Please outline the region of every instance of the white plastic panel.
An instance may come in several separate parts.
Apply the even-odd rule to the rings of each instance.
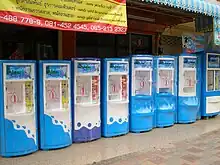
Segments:
[[[61,102],[62,95],[61,86],[61,81],[52,80],[52,81],[49,80],[45,82],[45,86],[46,100],[46,111],[54,111],[62,109]]]
[[[100,85],[99,84],[99,76],[76,76],[76,86],[75,84],[76,90],[76,103],[79,104],[99,104],[100,95],[99,92]]]
[[[196,75],[197,59],[195,56],[180,56],[179,59],[179,96],[196,96],[196,87],[197,79]]]
[[[173,82],[174,84],[173,78],[174,80],[174,70],[172,69],[158,69],[158,81],[157,92],[160,93],[169,93],[173,94],[174,93],[173,89],[174,85]]]
[[[91,80],[92,76],[76,76],[76,103],[79,104],[87,103],[91,103]]]
[[[185,94],[189,94],[196,95],[196,71],[194,70],[189,71],[191,70],[185,70],[183,75],[184,81],[183,91]]]
[[[111,101],[128,101],[128,75],[109,75],[108,78],[108,100]]]
[[[33,90],[32,83],[18,82],[7,82],[6,85],[6,99],[7,97],[6,104],[6,109],[5,113],[8,114],[15,114],[13,115],[20,114],[29,113],[33,111],[33,105],[32,107],[33,101],[33,96],[31,95],[33,92]],[[29,84],[30,86],[30,87],[28,86]]]
[[[121,84],[122,86],[121,75],[109,75],[108,80],[108,92],[109,90],[108,97],[109,101],[121,101],[122,99],[121,91],[122,87]]]
[[[212,97],[207,97],[206,100],[206,112],[207,114],[219,112],[220,110],[220,96],[210,96]]]
[[[151,95],[152,83],[152,71],[150,70],[135,70],[135,71],[134,75],[135,74],[133,82],[135,82],[135,87],[134,85],[135,89],[134,89],[135,91],[135,95]]]

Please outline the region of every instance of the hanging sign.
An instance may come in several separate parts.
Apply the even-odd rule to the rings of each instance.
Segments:
[[[216,45],[220,45],[220,18],[213,18],[214,25],[213,23],[214,29],[214,44]]]
[[[116,34],[125,34],[127,30],[126,0],[62,0],[23,0],[2,0],[0,3],[0,22],[15,24],[46,28],[56,29],[61,30],[68,30],[88,32],[113,33]]]
[[[190,53],[188,54],[200,52],[204,51],[205,39],[203,35],[189,34],[184,34],[182,37],[182,41],[183,53]]]

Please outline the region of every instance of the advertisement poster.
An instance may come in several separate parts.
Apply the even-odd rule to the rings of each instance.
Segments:
[[[213,24],[214,28],[213,27],[214,30],[214,44],[216,45],[220,45],[220,19],[218,18],[214,18],[213,23],[214,21],[214,26]]]
[[[182,41],[183,53],[190,53],[188,54],[200,52],[204,51],[205,39],[206,38],[202,35],[190,34],[184,34],[182,37]]]
[[[68,30],[88,32],[113,33],[114,34],[125,34],[127,30],[126,0],[55,0],[16,0],[5,0],[0,2],[0,22],[30,26],[63,30]]]

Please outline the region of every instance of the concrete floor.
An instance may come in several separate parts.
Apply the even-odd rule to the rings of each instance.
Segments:
[[[123,155],[141,151],[149,151],[161,148],[169,148],[174,147],[175,143],[185,140],[198,137],[203,134],[211,132],[220,129],[220,116],[209,120],[201,120],[193,124],[183,125],[176,125],[172,127],[160,129],[155,129],[150,132],[139,134],[127,134],[129,135],[113,138],[103,138],[99,140],[93,142],[78,144],[74,144],[67,148],[58,150],[50,151],[40,151],[30,155],[22,157],[16,158],[4,159],[6,158],[0,158],[0,165],[82,165],[89,164],[112,158]]]

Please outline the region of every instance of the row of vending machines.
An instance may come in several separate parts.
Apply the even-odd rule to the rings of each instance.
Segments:
[[[162,127],[171,126],[177,123],[192,123],[202,116],[210,116],[217,115],[220,110],[220,54],[209,53],[205,54],[195,55],[166,56],[135,55],[128,58],[110,58],[102,59],[88,58],[74,59],[71,61],[41,61],[37,62],[31,61],[0,61],[0,82],[1,86],[0,91],[0,97],[2,101],[0,105],[0,154],[5,157],[24,155],[40,149],[47,150],[65,147],[70,145],[74,142],[83,142],[97,139],[102,136],[109,137],[126,134],[130,131],[135,132],[149,131],[155,127]]]

